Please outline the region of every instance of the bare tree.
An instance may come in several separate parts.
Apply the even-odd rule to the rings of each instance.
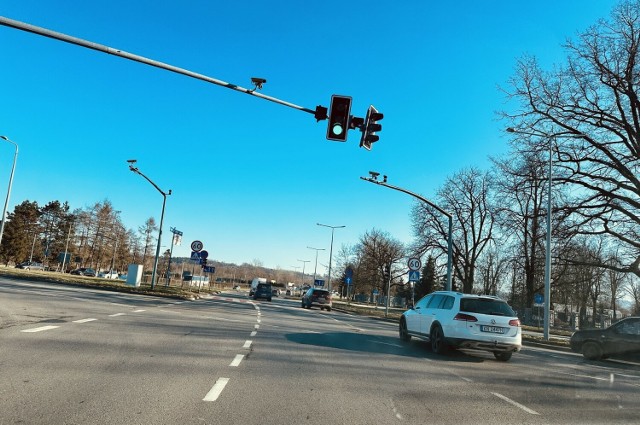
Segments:
[[[557,182],[574,186],[572,203],[564,209],[575,221],[575,231],[586,236],[604,235],[620,247],[621,263],[607,263],[603,257],[597,266],[640,275],[640,180],[637,173],[640,157],[640,103],[638,92],[640,81],[639,49],[640,43],[640,0],[628,0],[615,7],[609,20],[602,20],[581,34],[577,41],[568,41],[565,46],[569,56],[567,64],[548,72],[542,71],[533,57],[520,60],[509,94],[521,103],[520,111],[504,114],[524,139],[537,140],[543,150],[551,144]],[[540,137],[531,139],[532,134]]]
[[[493,237],[494,215],[493,210],[489,203],[489,178],[487,173],[472,168],[460,172],[448,179],[442,188],[438,192],[436,204],[453,214],[453,267],[455,275],[462,283],[462,290],[466,293],[472,293],[478,259]],[[430,206],[423,203],[417,203],[412,210],[412,217],[413,227],[417,240],[414,250],[421,255],[430,250],[446,255],[447,251],[448,226],[446,217]]]

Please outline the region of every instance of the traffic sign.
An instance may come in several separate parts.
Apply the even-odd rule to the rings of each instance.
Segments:
[[[203,259],[207,259],[208,257],[208,251],[204,250],[203,250],[198,254],[200,254],[200,258]]]
[[[346,277],[345,280],[346,285],[351,285],[352,283],[352,278],[350,277]]]
[[[198,240],[196,240],[191,243],[191,247],[192,251],[198,252],[202,250],[203,248],[204,247],[202,242]]]
[[[413,270],[409,272],[409,281],[412,282],[416,282],[420,280],[420,272],[416,270]]]
[[[347,278],[352,278],[353,276],[353,269],[351,267],[347,267],[345,274]]]
[[[197,261],[201,260],[200,252],[198,252],[192,251],[190,259],[193,261]]]
[[[536,293],[534,296],[534,306],[543,306],[544,301],[544,297],[542,294]]]
[[[316,279],[314,282],[314,286],[320,287],[324,287],[325,281],[320,279]]]
[[[413,257],[415,258],[410,258],[408,262],[408,266],[410,270],[415,271],[420,269],[422,264],[420,260],[421,259]]]
[[[203,268],[203,272],[208,273],[215,273],[215,266],[206,266]]]

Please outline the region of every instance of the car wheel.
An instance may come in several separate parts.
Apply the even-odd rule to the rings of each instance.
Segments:
[[[331,311],[333,309],[330,307],[326,307],[327,312],[328,311]]]
[[[268,298],[268,301],[271,302],[272,300],[272,298]]]
[[[499,352],[495,351],[494,354],[495,358],[500,361],[507,361],[511,358],[513,353],[509,351],[510,352]]]
[[[408,334],[408,332],[406,322],[404,318],[400,321],[399,328],[399,336],[401,341],[405,342],[409,342],[411,339],[411,335]]]
[[[582,348],[583,355],[586,359],[593,360],[597,360],[602,358],[603,354],[601,347],[595,342],[590,341],[584,344]]]
[[[304,302],[303,301],[301,304],[301,308],[303,308],[304,310],[305,306]]]
[[[439,325],[436,325],[432,330],[430,334],[431,346],[433,352],[437,354],[443,354],[446,352],[446,348],[443,331]]]

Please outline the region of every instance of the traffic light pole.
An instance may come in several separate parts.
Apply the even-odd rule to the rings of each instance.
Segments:
[[[326,119],[326,115],[320,114],[316,110],[312,110],[304,107],[269,96],[264,95],[255,91],[258,85],[253,89],[248,89],[220,80],[213,78],[181,68],[147,58],[103,45],[78,38],[15,20],[0,16],[0,25],[9,27],[62,41],[123,58],[159,68],[221,86],[253,96],[309,113],[314,114],[317,120]]]
[[[391,185],[386,182],[386,176],[384,176],[384,181],[378,181],[377,177],[380,173],[369,172],[373,177],[359,177],[363,180],[393,189],[404,193],[414,197],[429,205],[444,215],[448,218],[448,238],[447,261],[447,277],[445,290],[449,291],[452,290],[452,232],[453,228],[452,223],[452,215],[427,199],[406,189]]]

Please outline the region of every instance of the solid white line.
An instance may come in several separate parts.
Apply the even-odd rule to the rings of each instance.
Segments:
[[[209,392],[206,395],[203,399],[203,401],[214,401],[218,398],[228,382],[229,382],[229,378],[225,378],[221,377],[216,382]]]
[[[137,310],[132,311],[135,313],[141,312],[145,312],[147,310],[141,309],[139,309]]]
[[[56,326],[50,325],[48,326],[43,326],[43,327],[28,329],[20,331],[22,332],[29,333],[33,333],[43,331],[54,329],[58,328],[60,326]]]
[[[247,349],[251,347],[252,341],[250,340],[246,340],[243,346],[243,349]]]
[[[514,401],[507,397],[499,393],[492,392],[492,394],[501,399],[523,410],[528,413],[535,415],[538,415],[539,413],[531,409],[530,409],[523,405]]]
[[[237,355],[236,355],[234,359],[229,366],[232,367],[236,367],[240,364],[244,357],[244,355],[239,354]]]
[[[98,320],[99,319],[92,318],[88,318],[86,319],[82,319],[74,321],[72,322],[75,323],[85,323]]]
[[[126,315],[126,313],[117,313],[109,315],[109,317],[116,317]]]
[[[252,331],[250,335],[252,337],[256,336],[257,332],[258,331]]]

